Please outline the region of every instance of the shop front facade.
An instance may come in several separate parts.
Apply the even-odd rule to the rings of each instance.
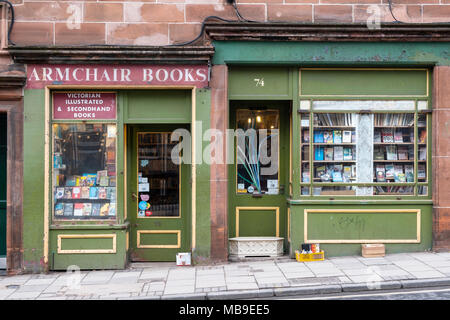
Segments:
[[[9,53],[17,65],[23,66],[23,76],[14,84],[24,92],[15,100],[17,122],[7,121],[8,146],[13,144],[11,130],[21,131],[17,160],[22,172],[6,170],[8,204],[16,204],[18,215],[8,208],[7,218],[19,219],[14,229],[9,224],[8,252],[18,251],[16,261],[6,259],[11,272],[40,272],[75,267],[82,269],[124,269],[131,262],[175,261],[176,253],[191,252],[193,264],[225,262],[234,257],[233,244],[251,239],[277,241],[282,254],[295,258],[294,252],[304,243],[319,243],[326,256],[359,255],[363,243],[383,243],[388,253],[449,249],[447,173],[447,126],[450,75],[449,44],[444,32],[437,27],[419,35],[394,27],[382,34],[390,39],[371,42],[371,38],[381,34],[356,26],[338,29],[314,26],[316,34],[297,26],[293,37],[291,27],[275,25],[261,33],[258,25],[207,23],[205,29],[212,46],[150,49],[134,47],[38,48],[22,47],[10,48]],[[338,41],[339,36],[346,39],[359,33],[358,42]],[[253,252],[253,256],[264,255],[261,247]]]

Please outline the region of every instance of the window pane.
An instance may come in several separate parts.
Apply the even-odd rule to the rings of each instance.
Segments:
[[[179,216],[179,186],[180,166],[173,161],[171,157],[172,150],[178,143],[178,141],[171,141],[171,133],[139,133],[138,142],[138,217],[142,217],[157,216],[161,217],[172,216]]]
[[[237,145],[236,149],[237,157],[237,193],[244,193],[279,194],[278,168],[278,155],[279,151],[278,146],[279,132],[279,112],[276,110],[237,110]]]
[[[116,124],[53,124],[53,179],[54,201],[54,219],[116,219]]]

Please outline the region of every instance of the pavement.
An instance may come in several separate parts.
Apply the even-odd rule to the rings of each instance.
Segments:
[[[388,254],[379,258],[364,258],[360,256],[332,257],[323,261],[301,262],[285,257],[274,259],[250,259],[239,262],[230,262],[216,265],[186,266],[177,266],[173,263],[135,263],[125,270],[105,270],[69,272],[50,272],[46,274],[27,274],[12,276],[0,276],[0,300],[19,300],[23,299],[58,300],[143,299],[174,299],[193,300],[246,299],[328,294],[333,293],[450,286],[450,252],[419,252],[415,253]]]

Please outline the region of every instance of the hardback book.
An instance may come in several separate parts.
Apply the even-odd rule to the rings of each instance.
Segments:
[[[383,128],[381,132],[382,140],[383,143],[392,143],[394,142],[394,138],[393,129],[391,128]]]
[[[62,199],[64,196],[64,187],[58,187],[57,189],[56,187],[55,199]]]
[[[423,164],[419,164],[418,166],[417,177],[422,179],[426,178],[426,172],[425,165]]]
[[[379,130],[375,130],[374,133],[374,141],[375,143],[379,143],[383,142],[381,140],[381,131]]]
[[[74,204],[74,208],[73,215],[76,216],[83,216],[84,204],[82,203],[76,203]]]
[[[99,182],[99,186],[106,187],[109,185],[109,181],[108,176],[101,176]]]
[[[55,206],[55,210],[54,215],[57,216],[63,216],[64,214],[64,204],[62,203],[57,203]]]
[[[78,178],[77,179],[77,186],[88,186],[87,177],[88,176],[82,176]]]
[[[343,171],[343,178],[344,182],[349,182],[352,176],[352,170],[351,166],[344,166]]]
[[[107,194],[106,192],[106,188],[104,187],[98,187],[98,199],[106,199]]]
[[[405,174],[401,173],[394,173],[394,181],[397,182],[406,182],[406,179]]]
[[[87,174],[85,175],[86,177],[86,186],[95,186],[97,182],[97,175],[95,174]]]
[[[108,215],[111,216],[115,216],[116,214],[116,204],[114,203],[110,203]]]
[[[310,175],[309,171],[303,171],[302,174],[302,182],[309,183],[310,181]]]
[[[399,146],[398,149],[398,160],[408,160],[408,156],[409,152],[408,151],[408,147],[404,146]]]
[[[71,216],[73,215],[74,205],[73,203],[65,203],[64,208],[64,216]]]
[[[414,182],[414,169],[413,165],[405,165],[405,171],[406,181],[409,182]]]
[[[92,207],[92,203],[83,203],[83,216],[89,216],[91,215]]]
[[[421,130],[419,137],[419,143],[426,143],[426,139],[427,135],[426,130]]]
[[[343,161],[344,159],[343,147],[341,146],[338,146],[334,147],[334,160],[337,161]]]
[[[401,174],[399,173],[403,173],[403,166],[401,165],[394,165],[394,173]]]
[[[376,181],[379,182],[385,182],[386,180],[386,176],[385,167],[382,165],[377,165],[376,168]]]
[[[384,151],[382,147],[379,146],[374,148],[374,159],[377,160],[382,160],[386,159],[384,157]]]
[[[417,160],[426,160],[426,147],[423,147],[423,146],[419,148],[419,159]]]
[[[106,177],[107,175],[107,170],[99,170],[101,171],[97,171],[97,182],[98,184],[101,177]]]
[[[314,143],[324,143],[324,136],[323,131],[315,131],[314,134]]]
[[[353,159],[352,154],[352,148],[348,147],[344,147],[343,152],[343,160],[351,160]]]
[[[334,170],[336,171],[333,171],[333,182],[343,182],[342,176],[342,172],[338,170]]]
[[[324,137],[324,143],[332,144],[333,142],[333,136],[332,131],[324,131],[323,135]]]
[[[333,141],[335,144],[339,144],[343,143],[342,135],[342,131],[340,130],[334,130],[333,133]]]
[[[315,150],[315,160],[322,161],[324,160],[324,147],[316,147]]]
[[[90,197],[90,187],[81,187],[81,198],[85,199],[89,199]]]
[[[394,142],[397,143],[403,143],[403,134],[401,130],[395,130],[394,137]]]
[[[64,199],[72,199],[72,188],[70,187],[65,187],[64,190]]]
[[[394,178],[394,165],[390,164],[386,164],[385,168],[386,170],[386,179],[390,179]]]
[[[326,167],[324,166],[320,166],[316,168],[316,177],[322,179],[322,177],[326,172]]]
[[[310,137],[309,130],[304,130],[303,133],[303,142],[305,143],[309,143]]]
[[[100,216],[100,214],[101,204],[99,203],[96,203],[92,204],[92,207],[91,216]]]
[[[388,145],[390,146],[386,146],[386,160],[397,160],[397,150],[396,146],[392,145]]]
[[[73,187],[72,190],[72,199],[80,199],[81,195],[81,187]]]
[[[90,187],[89,192],[89,199],[98,199],[98,188],[96,187]]]
[[[333,159],[333,147],[326,147],[325,150],[325,154],[324,158],[325,160],[332,161]]]
[[[343,131],[342,132],[342,143],[352,143],[352,131],[345,130]]]
[[[100,216],[107,216],[109,211],[109,208],[110,204],[108,203],[104,203],[106,204],[102,204],[100,210]]]

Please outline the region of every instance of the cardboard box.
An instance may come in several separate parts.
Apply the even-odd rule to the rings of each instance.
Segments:
[[[176,265],[179,266],[187,266],[191,265],[191,253],[178,253],[176,256]]]
[[[365,257],[384,257],[385,255],[385,245],[383,244],[362,244],[362,256]]]

